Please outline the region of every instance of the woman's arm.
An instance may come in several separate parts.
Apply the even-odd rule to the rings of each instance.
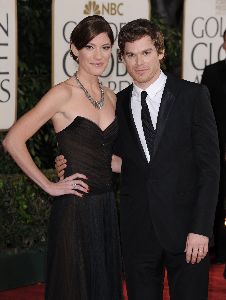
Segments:
[[[78,195],[78,191],[73,190],[73,183],[81,185],[84,192],[88,186],[79,179],[87,178],[81,174],[75,174],[58,183],[54,183],[48,180],[46,176],[38,169],[31,157],[26,146],[26,141],[36,133],[43,124],[44,124],[56,114],[60,112],[62,105],[62,98],[64,101],[68,94],[58,86],[50,90],[40,101],[36,106],[18,120],[8,133],[3,142],[3,146],[10,154],[18,165],[24,172],[29,177],[45,191],[51,195],[74,194]]]

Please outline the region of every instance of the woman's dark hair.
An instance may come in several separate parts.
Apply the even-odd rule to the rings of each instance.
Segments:
[[[163,34],[157,25],[152,22],[152,21],[145,19],[137,19],[135,20],[130,22],[123,26],[119,33],[118,40],[119,51],[118,55],[120,60],[121,60],[123,55],[124,55],[125,45],[126,42],[133,42],[145,36],[149,36],[152,40],[156,49],[158,54],[162,54],[163,53],[165,48],[164,43],[164,38]]]
[[[94,16],[89,16],[80,21],[77,25],[73,30],[70,37],[70,44],[72,44],[79,50],[80,50],[84,47],[94,38],[101,33],[106,33],[110,40],[112,46],[114,42],[114,39],[113,32],[108,22],[101,16],[97,15],[92,15]],[[70,49],[70,54],[73,58],[76,62],[78,57],[74,55]]]
[[[226,39],[226,28],[223,33],[223,38]]]

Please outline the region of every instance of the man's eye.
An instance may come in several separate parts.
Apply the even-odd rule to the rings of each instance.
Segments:
[[[112,48],[109,46],[104,46],[103,48],[104,50],[108,50]]]
[[[145,51],[144,54],[146,56],[152,53],[150,52],[152,51]]]
[[[131,58],[132,57],[135,55],[131,53],[127,53],[127,57]]]

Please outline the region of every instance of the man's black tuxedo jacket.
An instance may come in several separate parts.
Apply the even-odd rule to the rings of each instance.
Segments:
[[[208,87],[211,97],[211,101],[215,116],[218,128],[219,137],[221,146],[225,148],[226,140],[226,59],[215,63],[211,65],[205,67],[202,78],[202,83]]]
[[[148,212],[160,242],[165,249],[174,252],[184,252],[187,234],[191,232],[211,237],[218,192],[219,176],[219,154],[217,133],[215,121],[209,98],[208,89],[204,86],[178,79],[168,74],[162,98],[158,119],[153,158],[148,165],[134,122],[131,109],[131,102],[132,84],[117,94],[117,107],[116,112],[119,124],[119,135],[114,152],[122,158],[120,213],[121,217],[121,230],[123,249],[127,250],[134,245],[135,239],[142,235],[143,216]]]

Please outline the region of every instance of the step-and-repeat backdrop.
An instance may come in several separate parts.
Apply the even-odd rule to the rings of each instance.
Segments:
[[[187,80],[200,83],[204,67],[219,60],[222,60],[226,57],[225,52],[222,47],[223,41],[223,33],[226,28],[226,0],[185,0],[184,9],[183,41],[183,69],[182,77]]]
[[[107,69],[104,73],[101,79],[104,85],[108,86],[115,92],[117,92],[128,86],[131,80],[124,67],[123,63],[118,61],[117,56],[117,40],[118,34],[122,26],[133,19],[142,18],[150,19],[150,0],[144,0],[135,1],[127,0],[103,1],[65,0],[54,0],[52,9],[53,23],[52,21],[53,27],[52,31],[53,35],[52,70],[52,80],[54,85],[64,80],[69,76],[73,75],[77,66],[77,65],[69,55],[69,45],[71,32],[78,22],[88,15],[98,14],[104,17],[110,24],[114,34],[115,41],[110,62]]]
[[[14,122],[16,118],[17,91],[17,0],[0,0],[0,129],[5,130],[11,127]]]
[[[111,59],[107,69],[100,80],[105,84],[110,87],[113,91],[117,92],[128,86],[131,80],[122,63],[117,60],[117,39],[119,31],[124,24],[131,20],[139,18],[145,18],[150,19],[151,7],[151,1],[147,0],[131,1],[132,0],[113,1],[105,1],[53,0],[52,3],[52,83],[56,84],[72,76],[76,69],[76,64],[69,55],[69,41],[71,32],[78,22],[88,15],[98,14],[103,16],[110,24],[113,30],[115,38],[115,42]],[[187,80],[199,83],[205,66],[225,58],[225,52],[222,47],[223,39],[223,33],[226,28],[226,0],[184,0],[183,48],[182,77]],[[17,86],[17,0],[0,0],[0,130],[6,130],[13,124],[16,118]]]

